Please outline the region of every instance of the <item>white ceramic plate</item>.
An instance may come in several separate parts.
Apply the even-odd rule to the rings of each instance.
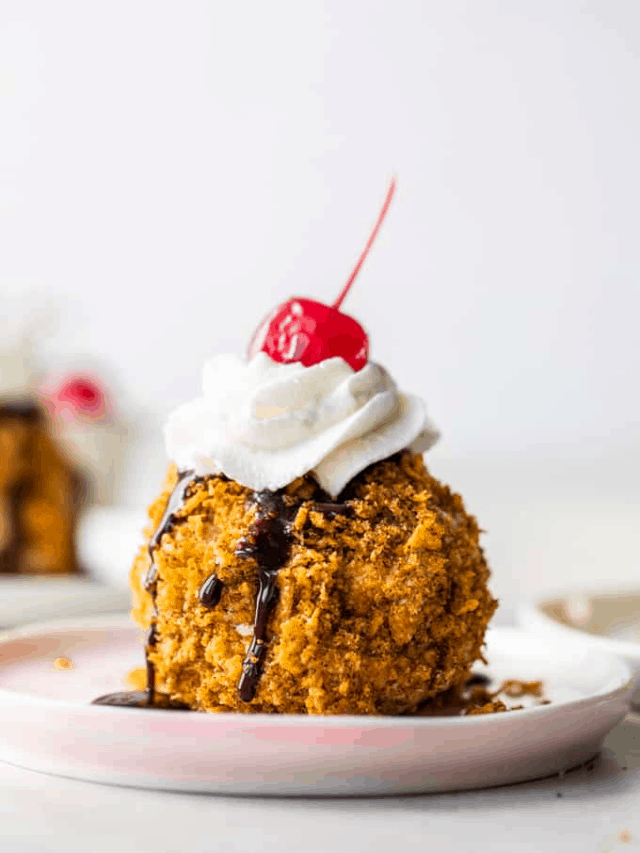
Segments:
[[[538,599],[522,604],[518,610],[518,621],[524,629],[534,631],[551,643],[557,640],[567,643],[572,641],[582,647],[614,654],[623,658],[635,673],[637,680],[633,703],[640,706],[640,589],[626,590],[577,590],[548,594]]]
[[[462,717],[375,717],[220,714],[143,710],[89,705],[93,697],[122,689],[122,674],[141,663],[140,635],[125,619],[105,616],[82,621],[37,626],[8,635],[0,643],[0,758],[26,768],[98,782],[174,790],[234,794],[305,795],[362,795],[455,790],[511,783],[561,772],[590,759],[598,752],[605,734],[626,714],[630,673],[623,663],[609,656],[551,645],[516,628],[495,628],[487,637],[488,672],[497,683],[506,678],[543,679],[551,704],[508,713]],[[54,660],[63,655],[74,663],[71,670],[55,669]]]

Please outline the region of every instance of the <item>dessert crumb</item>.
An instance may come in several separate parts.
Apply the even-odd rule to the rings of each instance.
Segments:
[[[556,795],[557,798],[562,798],[563,796],[564,795],[560,792],[557,792]]]
[[[514,709],[508,709],[506,705],[499,700],[486,703],[482,705],[477,705],[470,708],[466,711],[466,716],[475,715],[496,713],[505,712],[508,710],[516,710]]]
[[[508,679],[502,685],[499,691],[504,693],[511,698],[518,698],[525,695],[529,695],[537,697],[541,697],[543,693],[543,688],[542,681],[524,681],[513,679]]]
[[[619,835],[619,840],[623,843],[629,843],[632,839],[632,835],[628,829],[623,829]]]
[[[69,670],[73,668],[73,664],[71,660],[65,657],[57,657],[54,662],[54,667],[59,670]]]

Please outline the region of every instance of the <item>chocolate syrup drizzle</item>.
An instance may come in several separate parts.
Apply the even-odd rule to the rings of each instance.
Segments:
[[[290,551],[292,522],[298,510],[299,504],[288,505],[282,493],[265,490],[254,493],[252,500],[257,510],[255,520],[250,527],[248,535],[240,540],[235,553],[242,558],[255,560],[258,567],[258,586],[252,640],[243,662],[242,673],[238,686],[238,694],[241,701],[250,702],[255,696],[267,647],[267,622],[278,597],[277,576],[288,557]]]
[[[210,609],[215,607],[219,603],[224,585],[215,573],[206,578],[199,591],[198,597],[202,605]]]
[[[248,535],[240,540],[235,553],[243,558],[256,560],[258,568],[258,587],[252,639],[244,660],[237,693],[241,701],[250,702],[254,698],[261,675],[263,662],[267,649],[267,624],[278,598],[277,579],[279,571],[287,561],[291,546],[292,525],[302,501],[287,501],[283,493],[265,490],[253,493],[252,502],[257,508],[255,520],[251,526]],[[349,514],[352,509],[348,505],[335,502],[313,502],[311,509],[332,518],[336,516]]]
[[[177,482],[169,497],[164,513],[156,529],[149,540],[148,549],[151,560],[144,582],[144,588],[151,594],[155,605],[155,600],[158,572],[154,557],[156,549],[165,533],[169,532],[175,522],[177,514],[183,506],[187,492],[192,483],[196,481],[193,470],[187,470],[179,473]]]
[[[240,558],[256,560],[258,570],[258,586],[252,639],[244,660],[238,688],[239,699],[244,702],[252,702],[257,689],[267,648],[267,624],[278,597],[277,576],[290,554],[292,525],[302,501],[288,498],[282,493],[265,490],[253,493],[249,504],[256,507],[256,516],[246,536],[238,542],[236,553]],[[144,581],[144,588],[151,594],[153,601],[152,622],[145,639],[145,650],[147,674],[147,690],[113,693],[94,700],[93,704],[128,707],[188,710],[187,706],[173,702],[155,689],[155,668],[148,655],[158,642],[156,598],[158,579],[155,551],[165,533],[170,531],[184,502],[191,484],[197,480],[192,470],[180,472],[178,480],[168,500],[164,514],[150,540],[148,548],[151,562]],[[204,581],[197,596],[204,607],[213,608],[219,603],[224,585],[214,572]],[[350,504],[324,500],[329,495],[318,489],[317,493],[324,499],[312,502],[311,509],[330,518],[351,513]]]
[[[351,507],[349,504],[336,502],[318,502],[314,501],[311,506],[311,511],[320,513],[331,519],[332,519],[339,515],[347,516],[351,514]]]
[[[177,514],[182,507],[191,484],[198,480],[193,470],[187,470],[179,473],[178,480],[169,498],[163,515],[147,546],[151,562],[143,583],[145,589],[152,596],[153,606],[151,624],[145,638],[145,652],[147,679],[147,690],[122,692],[106,695],[94,700],[91,704],[125,707],[133,707],[156,708],[184,710],[188,708],[180,703],[173,703],[155,691],[155,667],[149,656],[150,651],[156,646],[158,640],[157,621],[158,612],[156,605],[158,570],[155,561],[155,551],[165,533],[169,532],[175,523]]]
[[[179,473],[177,482],[169,497],[164,513],[157,527],[149,541],[148,550],[151,562],[143,583],[145,590],[151,594],[153,603],[152,621],[145,640],[145,650],[147,677],[147,704],[153,707],[155,696],[155,667],[149,656],[149,652],[156,646],[158,640],[157,621],[158,612],[156,605],[158,574],[158,569],[155,560],[155,552],[164,534],[170,532],[176,520],[177,514],[183,506],[189,489],[197,479],[193,470],[186,470]]]

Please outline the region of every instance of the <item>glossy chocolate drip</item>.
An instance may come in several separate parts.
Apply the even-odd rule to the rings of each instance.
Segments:
[[[158,636],[156,620],[158,615],[155,603],[157,592],[158,572],[154,557],[156,549],[165,533],[169,532],[176,520],[176,515],[182,507],[188,490],[191,484],[195,479],[194,471],[188,470],[179,473],[178,480],[169,498],[163,515],[158,526],[149,540],[148,550],[151,559],[151,563],[144,581],[144,588],[151,594],[153,602],[153,610],[152,621],[145,640],[145,650],[147,677],[146,707],[154,706],[156,694],[155,687],[155,667],[149,656],[149,652],[157,645]]]
[[[278,597],[277,575],[289,556],[291,541],[291,524],[299,505],[288,506],[282,494],[266,490],[254,494],[253,501],[257,508],[256,518],[249,530],[248,536],[241,539],[236,550],[238,556],[255,560],[258,567],[258,587],[252,640],[243,663],[242,674],[238,687],[239,698],[244,702],[250,702],[255,696],[267,647],[266,633],[268,620]]]
[[[155,647],[157,643],[157,626],[155,620],[157,613],[154,613],[154,620],[147,632],[145,639],[145,652],[147,680],[147,698],[148,704],[153,705],[155,694],[155,667],[149,657],[149,651]]]
[[[244,702],[250,702],[254,698],[261,673],[263,660],[267,650],[266,639],[266,629],[268,618],[277,599],[277,570],[259,570],[259,587],[256,605],[256,610],[252,640],[244,661],[242,675],[238,687],[239,698]]]
[[[33,471],[28,470],[8,488],[7,512],[8,518],[6,523],[9,534],[6,540],[5,546],[0,552],[0,573],[19,573],[21,566],[21,559],[26,541],[21,511],[35,483]],[[39,406],[30,401],[24,402],[8,402],[0,405],[0,420],[9,419],[19,419],[31,426],[37,425],[42,417],[42,412]],[[30,458],[33,453],[34,435],[28,431],[24,451],[25,458]]]
[[[351,506],[349,504],[336,502],[313,502],[310,507],[311,511],[320,513],[331,519],[339,515],[347,516],[351,514],[352,510]]]
[[[124,691],[102,696],[94,700],[91,704],[118,707],[142,708],[158,710],[191,710],[188,705],[171,700],[167,695],[159,693],[155,690],[155,669],[153,663],[149,660],[148,651],[156,645],[158,636],[155,620],[148,629],[145,639],[145,645],[147,680],[147,689],[143,691]],[[158,616],[154,606],[154,618]]]
[[[287,501],[283,493],[265,490],[253,494],[251,502],[257,509],[255,520],[249,529],[248,535],[239,541],[236,552],[239,557],[256,560],[258,568],[258,587],[252,640],[243,663],[243,671],[238,686],[239,697],[244,702],[250,702],[255,696],[267,647],[266,637],[268,620],[278,597],[277,576],[290,554],[292,524],[302,501]],[[150,566],[143,586],[152,596],[154,604],[152,622],[145,640],[145,648],[147,671],[147,690],[116,693],[100,697],[92,704],[126,707],[189,710],[188,706],[172,702],[166,695],[155,691],[155,668],[149,657],[149,652],[158,642],[156,598],[158,573],[153,555],[164,534],[170,531],[184,502],[190,485],[196,481],[193,471],[180,472],[178,481],[168,500],[164,514],[149,542]],[[214,572],[205,580],[199,591],[198,597],[203,606],[214,608],[219,602],[224,585]],[[323,499],[312,504],[311,509],[332,518],[351,513],[351,507],[345,503],[324,501],[330,496],[318,489],[315,496]]]
[[[195,479],[194,471],[188,470],[180,473],[176,484],[168,499],[166,508],[158,526],[149,540],[148,551],[151,559],[151,563],[144,581],[144,586],[146,590],[154,594],[153,590],[157,581],[157,567],[154,560],[154,552],[164,534],[170,531],[176,519],[176,515],[183,506],[188,488]]]
[[[222,581],[218,578],[216,574],[211,574],[204,582],[199,590],[198,597],[203,606],[212,609],[219,603],[224,585]]]

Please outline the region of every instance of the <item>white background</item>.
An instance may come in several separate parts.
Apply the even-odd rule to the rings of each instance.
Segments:
[[[640,427],[639,363],[640,5],[634,0],[508,0],[265,2],[56,1],[4,0],[0,3],[0,289],[55,296],[63,310],[61,331],[48,347],[53,360],[73,354],[111,366],[127,397],[158,418],[197,392],[201,359],[209,353],[242,349],[262,315],[293,293],[331,301],[340,289],[368,234],[392,172],[401,184],[389,218],[345,308],[369,329],[373,356],[387,366],[403,388],[424,395],[445,439],[433,456],[435,469],[469,494],[483,523],[496,509],[483,504],[483,482],[500,466],[504,505],[531,501],[528,474],[503,475],[524,465],[558,527],[568,514],[578,528],[557,538],[578,540],[593,574],[616,574],[587,544],[601,509],[577,510],[575,497],[587,483],[609,508],[616,501],[611,537],[626,542],[616,561],[637,572],[634,540]],[[522,533],[502,527],[494,547],[498,585],[508,589],[507,540],[519,539],[518,561],[526,561],[526,522],[519,516]],[[558,580],[558,550],[543,583]],[[584,561],[560,577],[571,581],[584,570]],[[531,567],[526,582],[534,588],[541,577]],[[556,460],[551,478],[538,459]]]

